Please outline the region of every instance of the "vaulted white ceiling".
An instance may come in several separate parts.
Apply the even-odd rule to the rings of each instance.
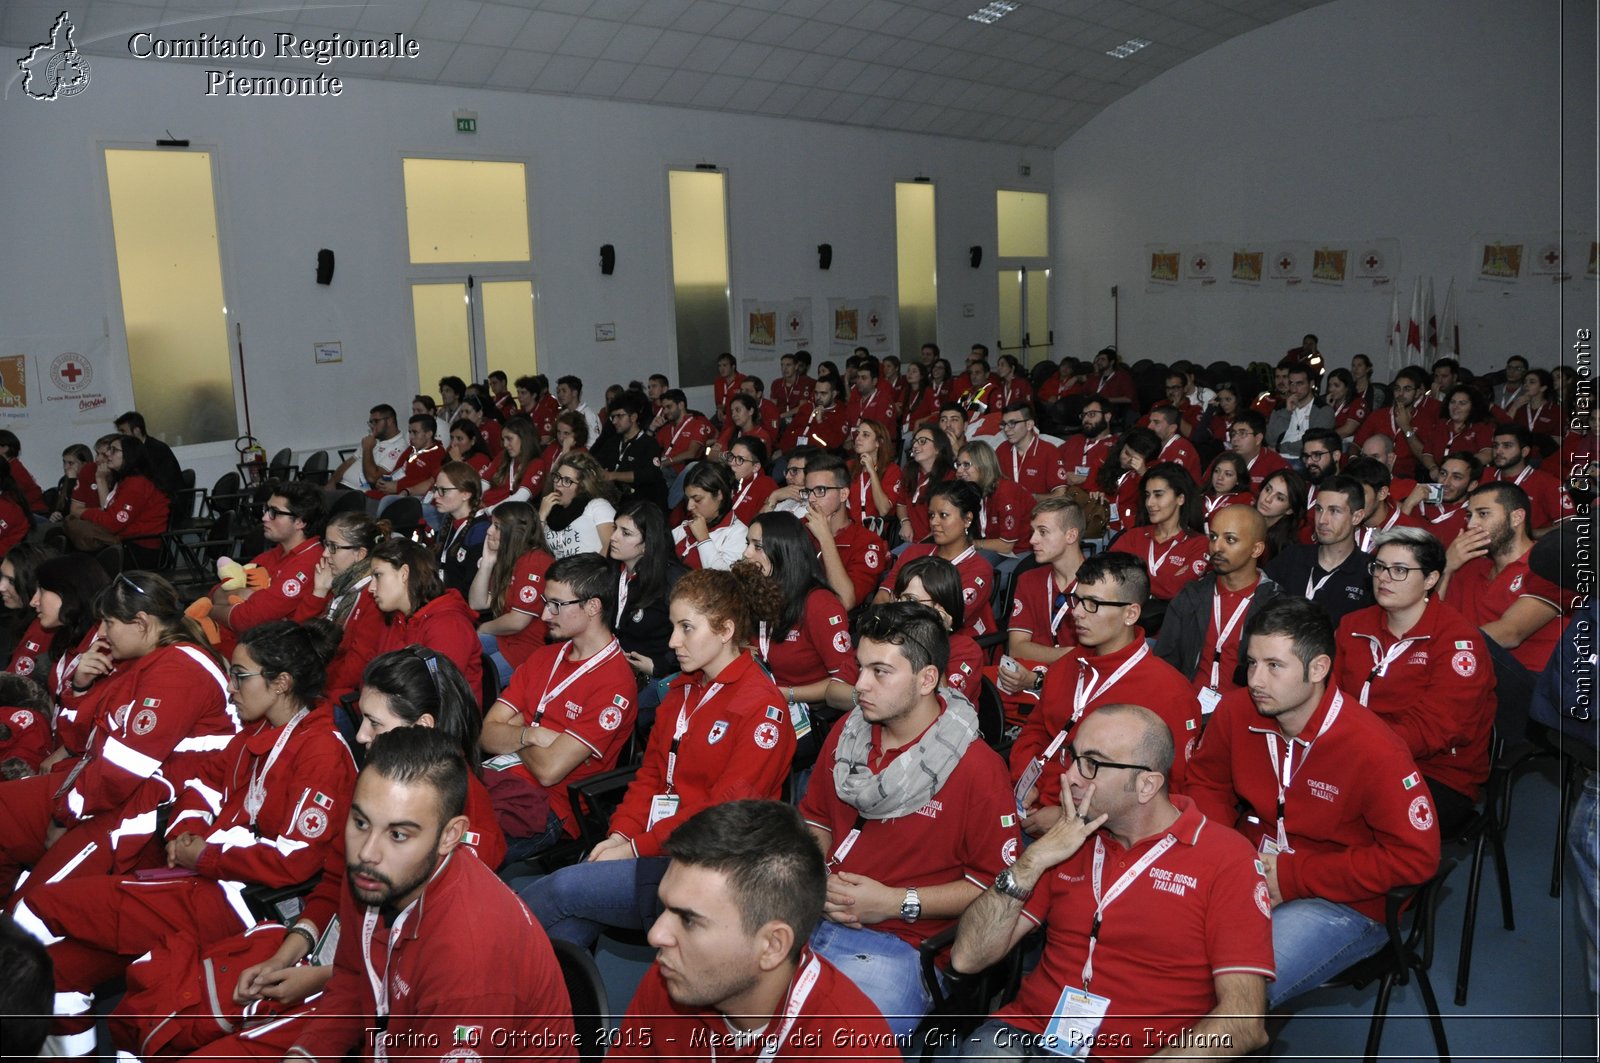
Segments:
[[[227,65],[307,73],[306,61],[270,59],[271,35],[284,30],[305,38],[407,34],[419,40],[420,56],[413,60],[335,62],[328,71],[354,77],[587,97],[818,121],[1053,148],[1110,103],[1179,63],[1232,38],[1326,0],[1015,0],[1015,9],[989,25],[968,18],[988,0],[345,0],[78,0],[69,6],[80,52],[127,58],[129,35],[143,29],[162,37],[241,36],[268,41],[269,59]],[[24,49],[44,39],[66,0],[7,0],[0,24],[0,46]],[[1151,43],[1124,59],[1106,54],[1136,37]]]

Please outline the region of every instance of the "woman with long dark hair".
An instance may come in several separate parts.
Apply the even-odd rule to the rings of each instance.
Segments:
[[[1162,443],[1152,429],[1136,427],[1129,430],[1119,438],[1099,471],[1097,484],[1108,505],[1108,527],[1113,534],[1132,526],[1136,518],[1139,500],[1141,479],[1147,467],[1158,459]]]
[[[393,537],[379,544],[371,553],[371,594],[386,620],[376,645],[368,658],[416,644],[427,646],[445,655],[459,668],[473,690],[482,691],[481,647],[476,633],[475,616],[459,592],[444,585],[435,560],[424,546],[411,540]]]
[[[553,561],[536,508],[525,502],[507,502],[496,508],[468,595],[468,605],[481,613],[487,611],[491,616],[477,626],[479,642],[496,666],[501,687],[508,683],[513,672],[546,640],[547,626],[542,617],[544,606],[544,575]]]
[[[1488,402],[1476,388],[1468,385],[1456,385],[1447,393],[1442,415],[1417,430],[1423,438],[1422,466],[1436,483],[1441,477],[1440,465],[1451,453],[1469,452],[1487,464],[1492,456],[1492,444],[1495,426],[1489,415]]]
[[[1277,556],[1289,545],[1299,542],[1306,523],[1308,491],[1304,478],[1292,469],[1279,469],[1265,479],[1255,501],[1255,507],[1267,524],[1265,561]]]
[[[768,497],[779,487],[767,473],[770,456],[769,448],[762,438],[748,435],[734,437],[724,458],[737,483],[733,501],[733,511],[736,517],[748,526],[751,521],[761,510]]]
[[[77,550],[93,550],[120,542],[143,547],[154,547],[167,529],[171,500],[157,487],[142,441],[132,435],[122,435],[107,446],[104,461],[97,460],[96,483],[98,506],[85,509],[80,515],[66,519],[65,527],[69,540]]]
[[[759,515],[750,529],[743,561],[778,583],[784,604],[775,622],[758,628],[757,649],[789,703],[822,706],[843,712],[853,705],[854,684],[858,673],[846,610],[827,583],[805,524],[789,513],[772,512]]]
[[[1163,603],[1170,602],[1185,585],[1207,571],[1208,539],[1206,533],[1203,501],[1195,483],[1183,467],[1173,462],[1164,462],[1150,467],[1142,477],[1136,524],[1126,530],[1111,543],[1109,550],[1127,553],[1144,560],[1150,579],[1150,598]],[[1150,616],[1148,604],[1144,616]]]
[[[1563,410],[1567,406],[1561,402],[1554,374],[1542,368],[1528,369],[1524,377],[1521,393],[1504,412],[1507,421],[1521,425],[1536,434],[1555,438],[1563,433],[1565,426]]]
[[[1342,439],[1351,439],[1359,429],[1368,412],[1366,397],[1358,393],[1353,375],[1349,370],[1341,367],[1329,372],[1325,385],[1325,400],[1334,411],[1334,429]]]
[[[993,630],[995,625],[990,606],[994,585],[993,567],[980,551],[974,536],[979,526],[982,498],[975,483],[958,480],[936,485],[930,494],[929,507],[931,541],[915,544],[901,551],[889,573],[885,577],[873,600],[880,604],[891,600],[899,570],[919,557],[936,556],[948,561],[959,573],[964,600],[969,604],[961,630],[974,639]]]
[[[90,646],[99,629],[94,605],[110,579],[98,564],[86,564],[78,558],[52,557],[39,564],[35,573],[36,588],[30,603],[35,612],[39,629],[49,637],[39,663],[49,662],[49,668],[34,668],[32,673],[54,700],[59,697],[75,672],[78,662]]]
[[[346,512],[330,518],[323,534],[323,555],[314,571],[310,591],[301,595],[291,619],[302,623],[318,617],[333,624],[341,633],[339,647],[329,665],[325,685],[325,698],[336,707],[358,691],[362,669],[375,651],[384,627],[382,613],[368,591],[371,581],[371,551],[392,532],[387,521],[375,520],[364,513]]]
[[[658,912],[657,886],[668,862],[662,845],[676,828],[705,807],[742,798],[777,799],[790,772],[797,737],[789,718],[774,718],[768,710],[782,705],[782,694],[745,646],[756,638],[760,622],[773,623],[781,606],[774,583],[749,567],[730,572],[706,569],[687,574],[675,587],[671,603],[672,644],[682,671],[666,692],[639,771],[611,820],[609,836],[592,850],[585,863],[562,869],[523,887],[520,894],[552,937],[590,945],[606,926],[643,928]]]
[[[472,467],[480,479],[487,479],[491,473],[492,457],[485,446],[478,426],[464,416],[452,424],[446,454],[446,461],[463,462]]]
[[[610,546],[610,557],[621,564],[617,625],[615,631],[629,662],[639,676],[646,678],[663,678],[677,671],[677,660],[669,646],[672,628],[669,612],[670,591],[686,569],[677,561],[660,507],[649,501],[636,501],[619,512]]]
[[[48,639],[38,621],[32,602],[37,588],[36,572],[39,565],[57,554],[55,549],[40,543],[21,543],[0,559],[0,602],[7,611],[7,632],[15,637],[5,671],[29,677],[46,666],[39,658],[47,656],[45,648]]]
[[[955,455],[949,436],[932,423],[920,423],[912,434],[906,458],[902,463],[902,498],[897,508],[900,525],[899,531],[901,540],[908,543],[923,543],[930,533],[928,501],[932,488],[955,478]]]
[[[158,574],[138,570],[119,575],[97,595],[95,612],[102,625],[60,693],[57,720],[58,748],[44,762],[45,775],[0,784],[0,866],[0,894],[9,894],[21,870],[32,867],[30,886],[63,875],[101,875],[159,863],[154,817],[135,815],[148,810],[137,801],[153,778],[184,778],[228,744],[238,729],[224,671],[197,623],[186,615],[176,589]]]
[[[892,585],[894,601],[919,603],[933,610],[950,634],[949,662],[941,684],[976,702],[982,678],[983,654],[975,640],[967,632],[966,616],[969,612],[959,571],[947,559],[925,554],[897,568]],[[973,608],[987,610],[986,602]]]
[[[484,490],[483,504],[492,507],[506,501],[530,501],[541,493],[546,470],[534,423],[527,415],[517,414],[508,419],[503,426],[501,450]]]
[[[1248,465],[1241,456],[1232,451],[1223,451],[1214,458],[1205,476],[1207,486],[1203,500],[1205,515],[1207,519],[1215,512],[1230,505],[1253,505],[1254,501]]]
[[[911,361],[905,365],[902,372],[905,387],[904,400],[904,412],[899,427],[901,437],[909,436],[920,425],[935,418],[938,408],[938,396],[929,378],[929,370],[919,361]]]

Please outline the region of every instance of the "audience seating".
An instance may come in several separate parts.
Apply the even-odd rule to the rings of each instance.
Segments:
[[[588,950],[565,940],[552,939],[551,944],[560,967],[571,1004],[578,1058],[586,1063],[597,1063],[606,1055],[607,1033],[612,1027],[612,1015],[603,979],[593,957]]]

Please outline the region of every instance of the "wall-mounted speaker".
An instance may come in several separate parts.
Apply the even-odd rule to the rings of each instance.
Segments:
[[[979,268],[982,260],[983,251],[981,245],[972,245],[969,250],[970,266],[975,269]]]
[[[602,245],[600,249],[600,268],[603,275],[609,276],[613,274],[615,266],[615,250],[612,244],[607,243]]]
[[[828,270],[831,266],[833,251],[832,247],[830,243],[818,244],[817,249],[819,260],[819,268],[823,270]]]
[[[317,254],[316,283],[320,285],[329,285],[333,276],[335,265],[335,253],[328,249],[320,249]]]

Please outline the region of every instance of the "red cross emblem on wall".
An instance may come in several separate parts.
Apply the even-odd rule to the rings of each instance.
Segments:
[[[869,315],[867,320],[869,325],[874,328],[877,328],[880,322],[879,316],[874,313]]]
[[[1194,267],[1198,270],[1204,272],[1208,267],[1208,261],[1204,256],[1194,259]]]
[[[788,320],[788,326],[791,331],[797,331],[800,327],[800,322],[797,315],[792,315]]]
[[[1364,259],[1364,263],[1369,270],[1374,270],[1378,268],[1382,261],[1375,255],[1369,255]]]
[[[1294,259],[1284,256],[1278,260],[1278,265],[1281,271],[1287,271],[1292,268],[1294,264]]]
[[[1559,253],[1553,250],[1548,250],[1543,257],[1547,266],[1553,267],[1559,264],[1561,257]]]
[[[61,376],[65,377],[69,383],[76,384],[78,378],[82,376],[84,371],[72,362],[68,362],[60,371]]]

